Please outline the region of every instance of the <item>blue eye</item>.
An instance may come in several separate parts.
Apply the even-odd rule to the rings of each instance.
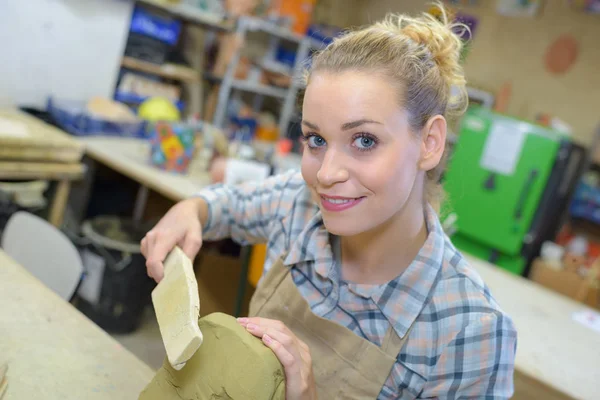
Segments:
[[[366,136],[359,136],[361,137],[356,138],[354,142],[354,145],[360,150],[367,150],[372,148],[376,143],[376,142],[373,138]]]
[[[326,142],[325,141],[322,137],[316,135],[312,135],[308,137],[308,146],[312,148],[315,148],[324,146]]]

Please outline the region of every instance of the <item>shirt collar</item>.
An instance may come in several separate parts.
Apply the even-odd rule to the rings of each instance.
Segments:
[[[434,209],[428,205],[425,210],[428,233],[427,239],[415,258],[404,272],[392,281],[379,285],[348,284],[349,289],[363,297],[372,299],[396,331],[399,336],[403,337],[420,313],[439,278],[444,253],[445,235]],[[290,266],[300,262],[309,261],[315,261],[314,267],[316,272],[323,277],[333,278],[334,272],[333,254],[328,233],[325,228],[320,211],[316,211],[290,246],[290,250],[284,260],[284,264]]]
[[[332,276],[332,271],[335,267],[333,260],[333,254],[330,242],[329,234],[325,228],[322,217],[321,211],[317,209],[315,213],[304,226],[294,241],[289,248],[290,249],[284,260],[285,265],[290,266],[301,262],[314,261],[314,267],[316,272],[321,276],[326,278]],[[293,232],[295,227],[292,224],[291,228]],[[284,222],[284,226],[289,224]]]
[[[445,235],[434,209],[428,205],[426,209],[426,224],[428,231],[427,239],[415,258],[404,272],[391,281],[381,285],[371,285],[349,284],[350,290],[364,297],[370,297],[375,303],[394,328],[399,336],[403,337],[421,312],[439,278],[443,259],[445,240]]]

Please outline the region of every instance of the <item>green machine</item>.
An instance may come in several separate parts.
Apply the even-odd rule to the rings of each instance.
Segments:
[[[522,275],[528,261],[521,253],[543,195],[561,144],[561,134],[533,124],[495,113],[483,107],[475,106],[469,109],[461,121],[457,142],[454,146],[443,181],[447,196],[446,206],[442,214],[442,220],[453,220],[451,240],[461,251],[491,262],[516,274]]]

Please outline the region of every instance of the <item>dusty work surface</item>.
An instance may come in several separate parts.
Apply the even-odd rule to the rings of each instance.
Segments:
[[[587,308],[586,306],[541,286],[529,280],[512,274],[481,260],[468,256],[469,261],[473,267],[481,276],[502,308],[514,321],[518,334],[517,352],[515,367],[518,377],[516,384],[526,384],[535,388],[536,398],[551,399],[598,399],[600,388],[600,370],[597,365],[600,358],[600,333],[573,320],[573,314]],[[553,397],[539,394],[542,387],[555,391]],[[532,389],[517,387],[517,394],[525,390]],[[514,396],[519,399],[527,397]]]
[[[7,362],[9,366],[8,375],[8,389],[2,400],[31,399],[105,399],[116,400],[135,399],[155,374],[152,370],[72,306],[56,295],[0,250],[0,363]]]

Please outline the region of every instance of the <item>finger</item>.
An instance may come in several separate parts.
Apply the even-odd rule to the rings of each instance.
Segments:
[[[158,281],[155,275],[156,271],[153,265],[150,261],[150,254],[155,242],[156,235],[156,231],[151,231],[146,234],[145,240],[146,238],[146,245],[147,249],[145,257],[146,257],[146,263],[147,271],[148,275],[158,282]]]
[[[147,239],[145,235],[144,237],[140,243],[140,249],[142,254],[146,259],[147,251]]]
[[[296,360],[303,360],[302,356],[299,341],[291,332],[287,333],[276,329],[271,327],[266,327],[259,326],[249,323],[246,328],[250,333],[259,338],[264,338],[264,336],[268,336],[282,345],[293,355]]]
[[[306,343],[299,339],[297,339],[300,349],[305,353],[309,353],[309,348],[307,344]]]
[[[294,357],[295,359],[299,361],[303,360],[299,343],[299,339],[295,335],[290,332],[290,334],[287,334],[281,331],[276,330],[272,328],[267,328],[263,336],[267,336],[282,344]]]
[[[300,360],[295,359],[295,357],[279,342],[268,335],[264,335],[262,338],[263,343],[273,351],[280,362],[283,366],[285,370],[286,376],[289,379],[297,375],[300,370]]]
[[[202,239],[199,231],[197,232],[191,232],[187,234],[182,245],[182,249],[185,254],[192,260],[194,260],[200,249],[202,245]]]
[[[149,235],[151,234],[148,247],[149,249],[147,261],[147,266],[151,271],[152,275],[157,282],[161,281],[164,275],[164,269],[163,262],[170,251],[174,248],[176,243],[175,239],[170,235],[161,231],[156,232],[150,232]]]
[[[144,238],[146,246],[146,251],[145,255],[146,261],[147,274],[156,281],[158,282],[158,281],[154,275],[154,269],[150,266],[148,261],[149,257],[149,252],[153,245],[155,237],[155,235],[153,231],[149,231]]]
[[[303,365],[307,368],[308,372],[312,370],[312,356],[308,347],[305,343],[299,340],[298,341],[300,345],[299,349],[300,355],[303,361]]]
[[[290,335],[292,335],[292,333],[283,322],[279,321],[280,320],[269,319],[258,317],[247,318],[243,319],[242,325],[253,324],[265,328],[272,328]]]
[[[265,335],[269,335],[272,339],[276,340],[286,347],[289,351],[298,352],[297,349],[292,349],[297,346],[299,346],[294,336],[275,329],[274,328],[258,326],[250,323],[245,327],[250,333],[257,337],[261,338]]]
[[[141,252],[144,257],[146,257],[147,251],[148,241],[146,237],[144,237],[141,242],[140,246]],[[146,265],[147,275],[152,278],[150,270],[149,270]]]

